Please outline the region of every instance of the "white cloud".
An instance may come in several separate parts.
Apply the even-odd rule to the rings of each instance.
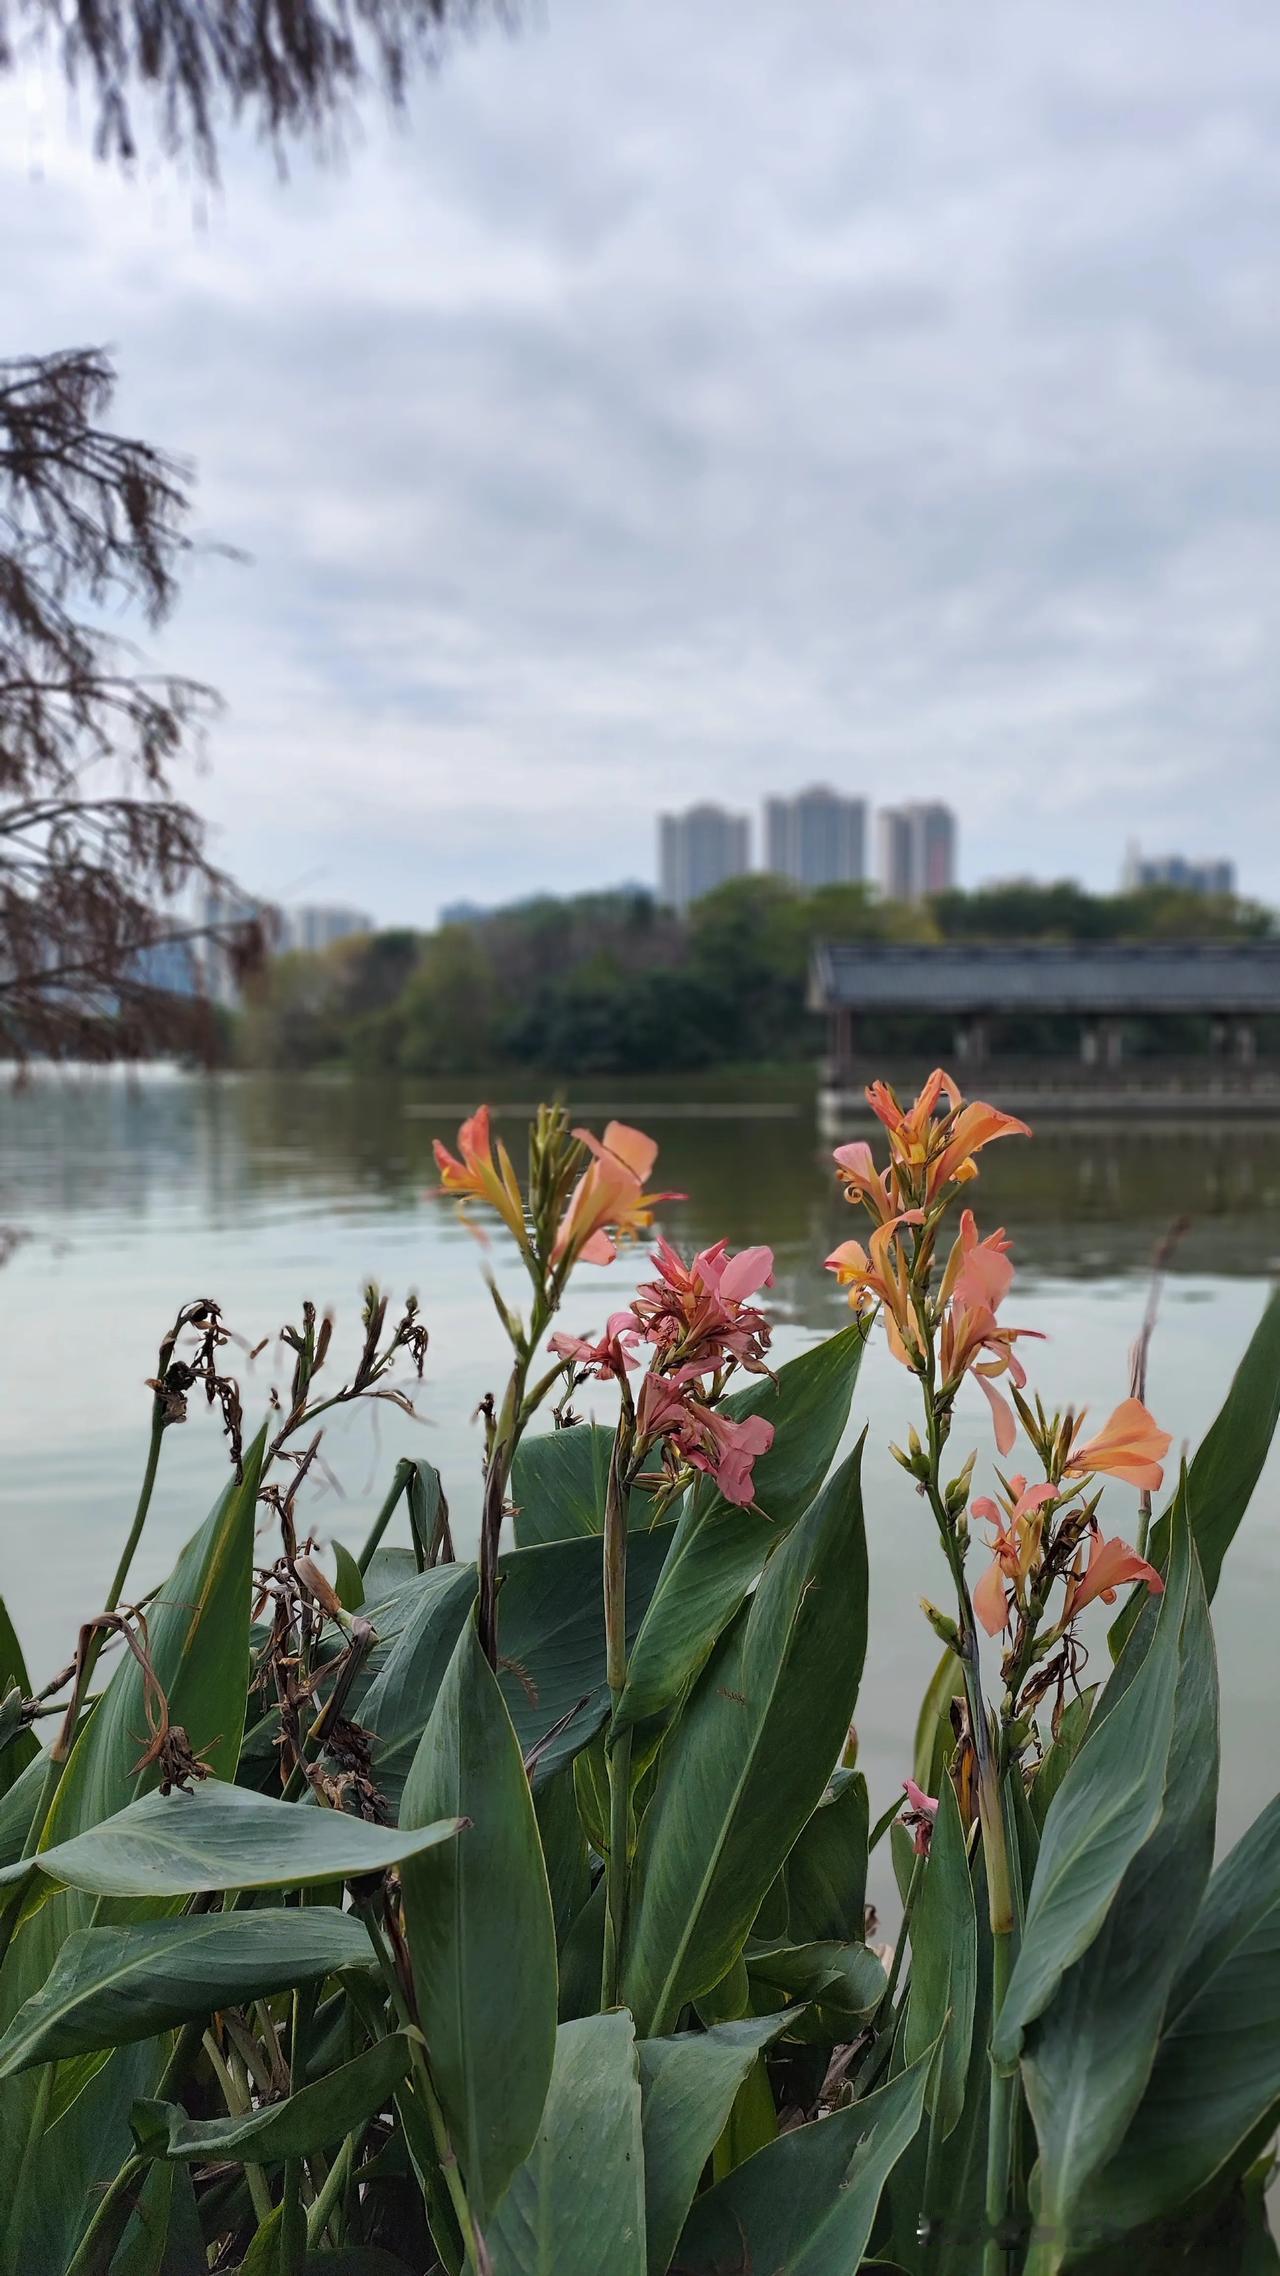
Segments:
[[[205,526],[251,551],[253,566],[202,565],[164,652],[222,687],[230,704],[201,793],[232,862],[254,883],[308,876],[389,918],[423,919],[439,902],[649,871],[653,811],[687,794],[755,803],[769,786],[821,777],[892,795],[905,784],[955,800],[969,876],[1029,868],[1113,881],[1127,837],[1237,855],[1246,887],[1280,899],[1276,597],[1280,589],[1280,452],[1273,407],[1280,334],[1280,55],[1265,0],[1136,0],[1120,13],[1102,0],[980,0],[970,9],[807,0],[766,12],[715,0],[552,0],[544,23],[465,44],[398,129],[371,113],[340,170],[296,159],[283,186],[259,150],[235,149],[202,223],[191,187],[157,170],[131,185],[95,166],[50,88],[34,178],[23,89],[1,107],[0,322],[12,349],[106,338],[119,353],[122,417],[198,459]]]

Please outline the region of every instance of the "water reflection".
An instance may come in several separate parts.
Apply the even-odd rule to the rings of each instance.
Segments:
[[[156,1340],[181,1300],[213,1293],[250,1344],[296,1316],[303,1295],[338,1307],[337,1365],[355,1351],[360,1287],[372,1275],[396,1294],[417,1286],[433,1336],[419,1426],[386,1409],[336,1418],[325,1446],[340,1487],[308,1505],[316,1527],[358,1540],[398,1453],[426,1451],[442,1467],[463,1543],[473,1538],[480,1478],[474,1403],[498,1377],[504,1355],[473,1242],[449,1206],[423,1198],[434,1181],[430,1137],[453,1132],[468,1098],[448,1092],[308,1079],[114,1079],[40,1083],[0,1101],[0,1221],[30,1235],[0,1273],[0,1584],[44,1672],[64,1657],[78,1621],[99,1599],[136,1491]],[[1034,1370],[1048,1397],[1105,1407],[1122,1394],[1151,1252],[1177,1215],[1192,1219],[1174,1258],[1153,1358],[1152,1402],[1178,1441],[1196,1442],[1216,1410],[1280,1256],[1280,1148],[1269,1129],[1227,1124],[1194,1130],[1070,1127],[990,1149],[975,1196],[984,1224],[1010,1227],[1021,1272],[1014,1317],[1048,1331]],[[749,1103],[632,1087],[610,1102],[596,1085],[574,1105],[598,1126],[612,1109],[651,1128],[661,1141],[661,1182],[690,1194],[666,1219],[680,1244],[772,1242],[779,1266],[773,1298],[782,1356],[847,1315],[820,1259],[852,1229],[808,1100],[770,1098]],[[903,1742],[936,1652],[915,1599],[945,1593],[945,1576],[909,1484],[885,1451],[915,1417],[914,1386],[877,1339],[865,1362],[853,1427],[871,1420],[864,1465],[873,1586],[872,1643],[858,1719],[864,1752],[882,1802],[904,1773]],[[1270,1607],[1280,1580],[1272,1470],[1217,1597],[1227,1742],[1222,1821],[1230,1830],[1248,1814],[1271,1686]],[[168,1444],[138,1576],[142,1587],[159,1580],[221,1483],[223,1457],[216,1424],[200,1414]],[[634,1257],[603,1273],[581,1272],[571,1293],[567,1325],[594,1329],[634,1283]],[[250,1411],[285,1374],[277,1346],[244,1370]],[[958,1424],[990,1463],[989,1418],[976,1395]],[[510,1266],[499,1242],[490,1255],[501,1275]],[[1120,1488],[1116,1527],[1133,1516]]]

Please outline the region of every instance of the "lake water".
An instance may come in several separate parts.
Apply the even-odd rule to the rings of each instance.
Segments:
[[[157,1340],[183,1300],[211,1294],[250,1347],[298,1317],[304,1296],[337,1311],[336,1366],[356,1349],[362,1283],[419,1291],[432,1339],[417,1425],[383,1405],[338,1418],[323,1442],[329,1476],[306,1505],[312,1526],[357,1544],[401,1452],[427,1453],[443,1472],[461,1545],[474,1543],[479,1493],[478,1398],[502,1379],[505,1345],[478,1271],[481,1255],[449,1205],[429,1198],[432,1135],[453,1136],[466,1096],[320,1080],[112,1076],[42,1079],[0,1103],[0,1224],[24,1235],[0,1273],[0,1580],[38,1681],[69,1656],[78,1621],[101,1601],[131,1512],[143,1461]],[[1149,1401],[1177,1441],[1196,1443],[1215,1412],[1280,1261],[1280,1132],[1226,1124],[1207,1130],[1067,1129],[992,1149],[974,1196],[983,1226],[1007,1225],[1020,1269],[1008,1317],[1048,1331],[1032,1375],[1049,1400],[1087,1402],[1099,1420],[1127,1390],[1127,1354],[1144,1307],[1150,1255],[1175,1215],[1192,1217],[1168,1278],[1151,1361]],[[689,1192],[663,1219],[679,1246],[769,1241],[777,1257],[775,1352],[784,1357],[848,1318],[821,1258],[855,1226],[837,1195],[809,1102],[658,1097],[593,1082],[571,1102],[597,1128],[611,1111],[642,1123],[661,1141],[660,1184]],[[915,1419],[914,1387],[876,1335],[861,1372],[853,1425],[870,1424],[865,1476],[872,1577],[872,1638],[857,1722],[877,1811],[908,1773],[916,1704],[938,1649],[916,1606],[922,1592],[946,1601],[946,1572],[926,1515],[885,1448]],[[1274,1788],[1274,1630],[1280,1599],[1280,1543],[1274,1459],[1229,1559],[1216,1602],[1224,1716],[1223,1835],[1232,1839]],[[166,1438],[159,1485],[135,1575],[140,1588],[160,1580],[225,1476],[217,1422],[202,1406]],[[607,1271],[580,1268],[564,1318],[573,1330],[596,1329],[636,1280],[635,1252]],[[288,1372],[275,1340],[242,1375],[250,1415]],[[986,1406],[976,1393],[962,1403],[957,1440],[993,1454]],[[1132,1537],[1136,1495],[1113,1485],[1105,1505],[1110,1527]],[[515,1293],[520,1278],[496,1240],[491,1260]]]

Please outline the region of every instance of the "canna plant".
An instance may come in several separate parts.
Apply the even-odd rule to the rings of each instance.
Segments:
[[[936,1073],[910,1107],[872,1086],[888,1159],[861,1140],[836,1150],[840,1186],[868,1226],[826,1260],[853,1306],[849,1325],[779,1367],[770,1358],[770,1250],[682,1252],[656,1234],[631,1302],[585,1333],[557,1323],[599,1265],[652,1226],[654,1143],[617,1122],[598,1138],[544,1108],[531,1128],[523,1182],[482,1107],[438,1156],[443,1192],[497,1221],[529,1288],[519,1307],[484,1268],[511,1359],[505,1385],[485,1397],[477,1559],[458,1559],[443,1482],[428,1462],[401,1462],[361,1555],[337,1548],[329,1570],[300,1513],[328,1408],[359,1398],[412,1403],[397,1375],[425,1368],[426,1328],[370,1290],[356,1370],[330,1390],[331,1322],[309,1306],[284,1336],[292,1373],[249,1438],[216,1304],[186,1305],[160,1347],[142,1492],[113,1582],[63,1671],[36,1692],[0,1609],[0,2276],[305,2276],[849,2276],[874,2268],[944,2276],[1224,2276],[1278,2267],[1263,2202],[1280,2102],[1280,1801],[1213,1870],[1219,1732],[1209,1603],[1280,1412],[1280,1299],[1267,1307],[1212,1431],[1176,1476],[1145,1396],[1145,1339],[1127,1395],[1100,1429],[1034,1395],[1024,1359],[1034,1331],[1005,1324],[1011,1245],[966,1206],[984,1147],[1027,1131]],[[852,1731],[869,1621],[860,1438],[843,1454],[861,1355],[876,1314],[920,1394],[920,1424],[901,1450],[950,1600],[923,1607],[942,1648],[894,1797],[870,1796]],[[142,1603],[127,1588],[169,1431],[199,1391],[222,1416],[230,1481],[163,1588]],[[867,1860],[887,1840],[903,1910],[892,1950],[874,1942]],[[1110,1675],[1087,1666],[1081,1621],[1114,1604]],[[964,1423],[973,1386],[989,1404],[990,1462]],[[575,1418],[585,1385],[606,1385],[612,1425]]]

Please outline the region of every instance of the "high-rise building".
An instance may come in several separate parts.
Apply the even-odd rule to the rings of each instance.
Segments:
[[[348,936],[370,933],[374,929],[373,920],[365,913],[342,906],[300,905],[286,911],[283,917],[280,947],[286,950],[317,952]]]
[[[200,893],[196,923],[204,935],[197,945],[203,991],[217,1005],[232,1009],[240,1000],[240,961],[236,955],[237,936],[256,924],[264,926],[269,936],[278,916],[268,903],[255,901],[224,887],[212,886]]]
[[[1236,871],[1233,862],[1223,859],[1190,859],[1177,853],[1158,857],[1143,856],[1134,843],[1128,851],[1123,880],[1126,890],[1137,890],[1156,887],[1169,887],[1207,895],[1234,895],[1236,888]]]
[[[714,804],[703,803],[680,814],[659,816],[659,869],[661,901],[679,913],[729,879],[747,872],[750,865],[749,824],[745,816],[735,815]]]
[[[865,877],[866,806],[864,800],[843,797],[828,787],[815,786],[791,798],[771,798],[765,804],[765,868],[772,873],[791,879],[808,890],[836,883],[859,882]]]
[[[888,900],[911,901],[951,889],[955,881],[956,824],[952,809],[940,802],[919,802],[881,811],[877,817],[880,885],[883,896]]]

